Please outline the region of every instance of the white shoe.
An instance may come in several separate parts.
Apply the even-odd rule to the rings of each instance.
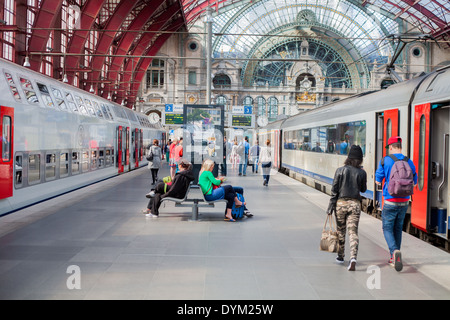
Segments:
[[[355,271],[356,263],[356,259],[352,258],[350,261],[349,265],[348,266],[348,271]]]
[[[158,215],[152,214],[153,213],[148,213],[144,216],[154,218],[158,218]]]

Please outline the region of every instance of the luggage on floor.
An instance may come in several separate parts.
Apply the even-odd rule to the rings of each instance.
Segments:
[[[231,212],[234,219],[239,219],[243,218],[245,205],[243,205],[237,208],[236,207],[235,203],[233,203],[232,212]],[[241,203],[245,202],[243,195],[239,193],[236,193],[236,195],[239,201],[243,202]]]

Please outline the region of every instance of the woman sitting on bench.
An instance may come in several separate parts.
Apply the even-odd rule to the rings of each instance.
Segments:
[[[192,164],[188,161],[184,159],[180,159],[178,166],[179,171],[176,173],[171,185],[168,191],[164,193],[165,183],[162,181],[158,182],[154,190],[154,196],[150,200],[147,207],[143,212],[146,216],[155,217],[155,218],[159,216],[159,208],[161,204],[161,200],[167,197],[170,197],[182,199],[184,198],[191,182],[194,178],[192,171]]]
[[[209,159],[205,159],[203,163],[199,175],[199,179],[198,183],[203,193],[206,200],[211,201],[222,199],[226,199],[227,200],[225,221],[235,222],[236,220],[232,216],[232,210],[233,202],[238,207],[246,204],[238,200],[237,196],[235,191],[231,185],[221,185],[225,178],[226,177],[220,177],[217,179],[213,176],[212,171],[215,165],[213,161]]]

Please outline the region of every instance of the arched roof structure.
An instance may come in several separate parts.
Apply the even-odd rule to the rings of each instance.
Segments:
[[[52,76],[59,77],[65,72],[70,82],[86,90],[92,89],[99,95],[108,96],[115,92],[115,99],[120,103],[125,99],[129,108],[134,104],[139,86],[152,59],[172,33],[187,30],[198,21],[208,6],[212,7],[217,17],[230,17],[231,21],[220,21],[214,32],[232,31],[241,32],[276,32],[290,37],[288,28],[280,29],[267,23],[270,19],[287,20],[281,13],[281,7],[273,8],[271,17],[269,7],[266,15],[257,17],[237,30],[237,17],[243,18],[245,8],[263,6],[269,0],[39,0],[15,0],[13,18],[6,18],[7,12],[3,10],[3,24],[0,28],[3,33],[3,40],[7,38],[6,33],[25,34],[21,51],[12,60],[21,60],[28,54],[32,70],[43,71],[46,56],[57,57],[60,66],[53,66],[53,70],[58,69],[60,73]],[[366,40],[345,40],[340,43],[352,56],[352,50],[360,51],[353,58],[365,55],[363,47],[370,51],[378,45],[376,35],[385,35],[395,29],[388,21],[394,22],[401,29],[401,21],[407,21],[417,32],[429,34],[438,40],[450,40],[450,4],[448,0],[330,0],[325,2],[317,0],[295,0],[296,5],[308,4],[303,9],[312,10],[319,19],[327,17],[337,25],[329,30],[319,21],[310,29],[317,33],[332,34],[347,39],[350,31],[373,32]],[[216,51],[225,47],[233,48],[236,54],[253,54],[246,48],[240,48],[242,36],[236,35],[232,44],[229,39],[217,37],[215,41]],[[254,50],[266,46],[266,54],[275,50],[281,44],[276,41],[266,42],[259,37],[246,37]],[[359,12],[359,16],[348,22],[348,8]],[[323,7],[323,15],[317,15],[319,6]],[[369,41],[368,45],[362,45],[357,41]],[[287,3],[291,1],[271,1],[275,3]],[[342,21],[342,26],[336,27]],[[280,23],[285,26],[290,23]]]

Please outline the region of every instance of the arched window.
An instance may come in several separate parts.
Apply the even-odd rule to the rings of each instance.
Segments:
[[[268,117],[270,121],[273,121],[277,119],[278,113],[278,99],[274,97],[270,97],[268,100]]]
[[[227,105],[227,100],[225,96],[221,95],[217,96],[216,99],[215,104],[218,105]]]
[[[258,112],[258,116],[265,115],[266,115],[266,101],[264,97],[260,96],[256,98],[257,102]]]
[[[245,106],[246,105],[248,106],[253,105],[253,98],[249,96],[246,96],[243,100],[242,104]]]
[[[215,76],[213,80],[213,84],[215,88],[221,88],[230,87],[231,85],[231,80],[229,76],[225,74],[219,74]]]

